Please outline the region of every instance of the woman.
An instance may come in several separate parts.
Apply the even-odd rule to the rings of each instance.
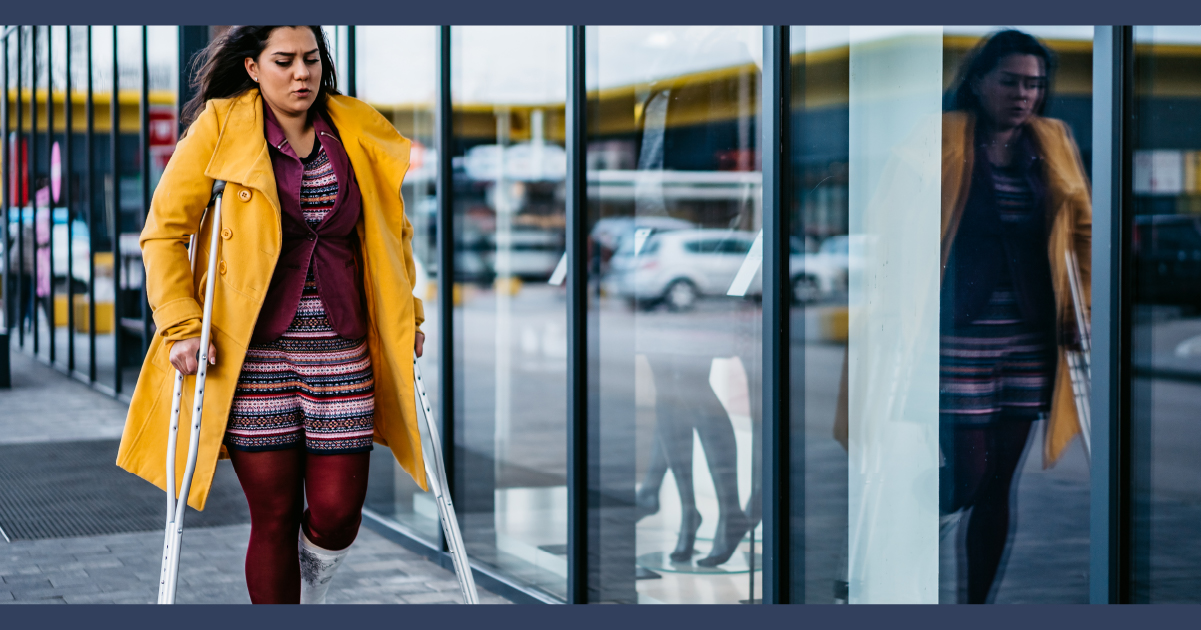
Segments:
[[[1064,254],[1075,252],[1088,293],[1091,250],[1091,209],[1089,191],[1077,148],[1064,122],[1043,117],[1055,58],[1034,37],[1011,29],[993,35],[973,52],[964,66],[953,94],[955,108],[943,118],[940,367],[940,445],[945,464],[941,467],[940,502],[945,522],[959,510],[967,513],[961,558],[961,587],[968,603],[986,603],[999,579],[1010,536],[1010,495],[1034,419],[1049,413],[1047,456],[1052,462],[1078,429],[1063,349],[1077,338]]]
[[[339,94],[324,35],[318,26],[236,26],[208,46],[194,81],[198,94],[183,111],[190,123],[157,187],[141,240],[147,272],[147,294],[158,328],[132,399],[117,464],[165,489],[165,456],[174,370],[195,374],[202,312],[199,293],[208,273],[218,273],[199,459],[188,503],[203,510],[217,458],[230,457],[247,498],[252,522],[246,562],[247,585],[253,603],[322,603],[333,574],[358,532],[373,441],[390,446],[395,457],[424,489],[425,479],[413,397],[412,356],[422,354],[422,303],[413,294],[412,228],[405,216],[400,192],[410,146],[381,115],[363,103]],[[212,225],[201,219],[215,179],[226,181],[217,269],[205,269]],[[190,271],[186,243],[197,233],[196,271]],[[188,406],[183,405],[181,431],[189,427]],[[192,379],[186,379],[185,400],[191,400]],[[179,449],[177,468],[182,470],[186,449]]]

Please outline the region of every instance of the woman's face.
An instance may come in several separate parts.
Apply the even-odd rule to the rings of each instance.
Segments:
[[[262,53],[257,60],[248,57],[245,61],[247,73],[257,81],[264,98],[278,111],[286,115],[296,116],[305,114],[317,98],[322,74],[322,66],[317,42],[312,30],[306,27],[279,27],[272,31]]]
[[[1006,130],[1021,126],[1034,114],[1045,95],[1046,87],[1046,71],[1042,58],[1029,54],[1011,54],[1002,58],[994,69],[978,79],[975,88],[983,110],[997,129]]]

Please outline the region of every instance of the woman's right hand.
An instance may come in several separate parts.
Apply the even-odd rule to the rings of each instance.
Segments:
[[[198,353],[200,346],[200,337],[194,337],[177,341],[173,343],[170,349],[170,363],[178,370],[185,375],[192,375],[196,373],[198,368]],[[216,348],[210,341],[208,353],[209,365],[216,364]]]

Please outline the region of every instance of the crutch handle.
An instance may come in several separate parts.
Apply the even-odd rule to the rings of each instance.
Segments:
[[[211,203],[216,200],[217,197],[223,193],[226,186],[226,181],[222,180],[215,180],[213,186],[212,191],[209,202]]]

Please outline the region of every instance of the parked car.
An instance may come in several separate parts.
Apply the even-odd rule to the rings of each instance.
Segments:
[[[610,293],[628,299],[631,304],[652,307],[661,303],[671,310],[681,311],[691,309],[700,298],[726,295],[752,247],[757,233],[722,229],[693,229],[653,233],[639,245],[638,238],[624,241],[610,262],[610,272],[606,279],[606,288]],[[794,302],[811,303],[837,289],[841,277],[837,269],[805,252],[803,240],[794,239],[791,247],[789,270]],[[746,291],[746,297],[756,297],[762,294],[761,273],[757,273]]]
[[[1185,215],[1136,216],[1132,243],[1135,265],[1135,301],[1139,303],[1201,307],[1201,217]]]

